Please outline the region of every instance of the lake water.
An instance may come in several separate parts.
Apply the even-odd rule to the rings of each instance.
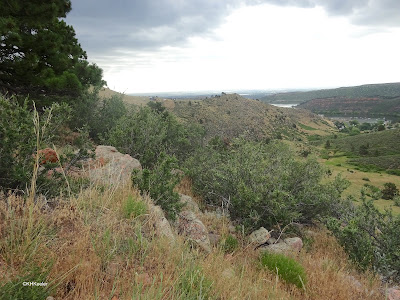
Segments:
[[[278,107],[291,108],[295,107],[297,104],[298,103],[292,104],[288,104],[274,103],[270,103],[268,104],[276,106]]]

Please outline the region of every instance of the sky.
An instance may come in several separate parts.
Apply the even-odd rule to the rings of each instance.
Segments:
[[[78,40],[88,55],[88,60],[102,68],[109,88],[124,93],[149,93],[191,91],[230,91],[248,89],[268,90],[326,88],[376,83],[400,82],[400,0],[394,0],[94,0],[72,0],[72,11],[67,15],[66,22],[74,27]]]

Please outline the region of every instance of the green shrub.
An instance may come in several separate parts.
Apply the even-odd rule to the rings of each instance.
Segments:
[[[394,216],[391,211],[387,210],[382,213],[375,207],[372,200],[367,200],[362,196],[360,205],[356,207],[354,206],[342,211],[339,218],[329,218],[327,221],[327,228],[332,231],[351,258],[363,270],[370,268],[387,278],[398,280],[400,279],[400,238],[398,233],[400,232],[400,216]]]
[[[222,250],[227,253],[229,253],[233,252],[238,248],[239,244],[237,238],[230,234],[223,239],[223,240],[221,244]]]
[[[128,219],[132,217],[137,217],[146,213],[147,209],[146,204],[142,201],[138,201],[133,198],[133,196],[130,196],[123,202],[122,207],[122,213],[123,217]]]
[[[400,206],[400,196],[396,196],[393,198],[394,204],[396,206]]]
[[[386,200],[391,200],[397,195],[399,195],[399,191],[394,183],[391,183],[389,182],[384,184],[384,187],[381,192],[382,192],[382,198]]]
[[[293,284],[299,288],[304,288],[307,283],[307,277],[304,269],[302,265],[292,258],[286,256],[282,254],[266,252],[263,252],[260,257],[261,265],[267,268],[277,274],[281,278],[287,282]]]
[[[34,161],[33,155],[36,153],[37,141],[37,137],[34,126],[34,113],[28,106],[26,100],[21,106],[14,98],[6,99],[0,96],[0,187],[5,187],[13,189],[24,189],[28,184],[32,177]],[[51,108],[45,108],[40,118],[39,130],[41,131],[40,147],[44,148],[56,141],[62,126],[69,117],[70,109],[66,104],[53,104]]]
[[[157,163],[160,153],[164,152],[170,155],[174,155],[181,161],[190,155],[198,146],[201,141],[203,133],[199,127],[195,126],[185,126],[177,121],[174,116],[164,111],[154,110],[149,107],[143,107],[138,110],[132,110],[117,121],[115,126],[107,133],[103,141],[118,148],[121,152],[126,153],[139,160],[144,167],[151,168]]]
[[[202,196],[206,203],[227,208],[232,218],[237,220],[249,229],[263,227],[270,228],[278,223],[285,225],[293,221],[302,222],[311,222],[314,218],[332,213],[339,204],[341,192],[346,186],[345,181],[339,177],[331,182],[322,185],[320,181],[326,172],[314,158],[296,159],[295,154],[284,144],[280,142],[272,142],[268,145],[239,139],[232,141],[232,147],[223,148],[211,144],[205,148],[198,149],[194,156],[185,163],[193,182],[194,191]]]
[[[166,212],[168,218],[175,219],[176,215],[182,207],[180,200],[179,194],[174,191],[175,186],[180,182],[180,176],[171,171],[177,167],[177,162],[176,158],[161,153],[159,160],[152,170],[144,168],[142,171],[134,170],[132,177],[133,184],[139,188],[142,193],[148,193],[156,205],[160,205],[162,209]]]

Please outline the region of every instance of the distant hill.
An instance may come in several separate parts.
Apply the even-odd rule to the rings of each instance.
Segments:
[[[391,98],[375,97],[356,97],[352,98],[344,97],[330,97],[328,98],[319,98],[310,100],[300,104],[298,107],[306,109],[316,113],[328,115],[356,116],[365,117],[396,117],[394,118],[400,117],[400,97]]]
[[[260,99],[261,100],[268,103],[301,103],[309,100],[316,99],[340,97],[349,98],[373,98],[378,97],[383,99],[400,97],[400,83],[387,83],[385,84],[372,84],[350,87],[344,87],[333,89],[326,89],[303,92],[298,92],[280,93],[266,96]]]
[[[330,134],[335,130],[331,123],[320,117],[305,110],[299,109],[281,108],[274,106],[255,100],[245,98],[237,94],[223,94],[220,96],[216,96],[202,100],[180,101],[176,101],[168,100],[164,101],[164,106],[182,120],[191,123],[197,123],[203,125],[207,132],[207,139],[217,136],[230,139],[244,134],[248,137],[254,139],[281,138],[294,139],[300,135],[315,134],[325,135]]]
[[[120,96],[125,103],[130,104],[141,105],[139,106],[145,105],[149,102],[150,98],[151,97],[145,96],[134,96],[128,95],[114,91],[108,88],[102,88],[99,93],[100,97],[104,98],[108,98],[114,96]]]

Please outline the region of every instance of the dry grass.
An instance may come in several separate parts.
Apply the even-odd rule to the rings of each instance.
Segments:
[[[260,267],[258,252],[246,246],[245,240],[238,234],[240,248],[231,254],[225,254],[217,247],[207,256],[193,249],[179,238],[174,245],[167,240],[156,237],[148,223],[151,217],[144,215],[134,218],[124,218],[121,211],[123,203],[130,196],[147,204],[151,199],[141,197],[138,191],[129,186],[114,188],[93,186],[73,198],[59,199],[55,208],[51,210],[36,202],[32,215],[35,231],[29,241],[25,233],[29,212],[23,198],[12,195],[1,198],[0,223],[1,228],[0,279],[2,283],[12,280],[22,273],[26,265],[48,261],[53,261],[48,281],[54,281],[56,288],[52,294],[56,299],[110,299],[114,296],[118,299],[338,299],[378,299],[382,296],[377,292],[370,296],[369,291],[379,289],[379,280],[369,275],[358,274],[348,262],[345,254],[334,239],[323,230],[317,229],[313,236],[314,242],[310,251],[301,253],[295,257],[304,267],[308,276],[308,283],[304,291],[282,281],[272,273]],[[227,233],[228,219],[210,215],[203,218],[208,228],[223,235]],[[184,180],[178,190],[188,193],[190,186],[190,182]],[[349,274],[358,279],[364,287],[360,288],[349,279]],[[17,234],[21,235],[21,239],[17,239],[13,245],[7,242]]]

